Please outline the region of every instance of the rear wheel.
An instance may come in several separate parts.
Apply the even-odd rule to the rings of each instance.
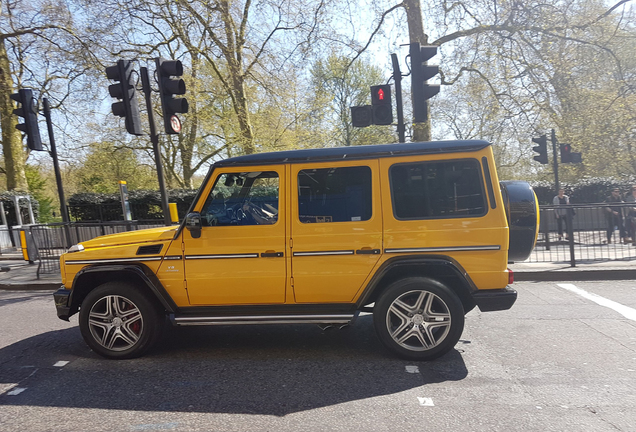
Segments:
[[[460,300],[449,288],[439,282],[427,278],[415,277],[397,281],[387,288],[376,303],[374,310],[374,325],[379,338],[387,348],[404,358],[415,360],[430,360],[445,354],[453,348],[462,334],[464,325],[464,311]]]
[[[140,291],[134,285],[112,282],[100,286],[89,293],[84,300],[81,307],[79,321],[81,333],[85,341],[94,352],[108,358],[115,359],[121,359],[138,357],[144,354],[156,341],[160,333],[163,321],[159,309]]]

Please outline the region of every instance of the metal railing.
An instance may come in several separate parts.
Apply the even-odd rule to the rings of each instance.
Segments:
[[[27,253],[30,262],[38,262],[37,275],[55,273],[60,271],[59,258],[71,245],[92,239],[99,236],[156,227],[163,226],[163,221],[129,221],[82,223],[59,223],[11,227],[18,245],[23,243],[20,238],[22,231],[25,237]]]
[[[574,266],[578,263],[619,260],[636,260],[636,203],[623,203],[614,205],[600,204],[587,204],[563,206],[541,206],[540,211],[541,220],[539,235],[536,246],[527,262],[563,262]],[[92,239],[99,236],[161,226],[162,220],[150,221],[124,221],[87,223],[81,222],[28,225],[10,228],[16,245],[21,245],[20,231],[24,232],[29,260],[38,263],[38,278],[40,273],[54,273],[59,271],[59,258],[71,245]]]
[[[541,206],[540,211],[541,222],[537,243],[530,257],[527,262],[563,262],[574,266],[578,263],[619,260],[636,260],[635,234],[636,226],[636,203],[618,203],[616,204],[576,204],[565,206]]]

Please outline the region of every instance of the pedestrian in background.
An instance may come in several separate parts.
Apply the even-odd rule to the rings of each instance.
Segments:
[[[636,246],[636,207],[630,207],[627,211],[626,227],[633,242],[633,246]],[[636,203],[636,185],[631,187],[631,192],[625,198],[625,202],[630,203]]]
[[[623,207],[621,206],[612,205],[612,204],[623,203],[619,188],[615,188],[611,190],[611,195],[606,199],[606,203],[611,204],[606,208],[607,226],[607,244],[611,243],[613,234],[616,227],[619,229],[620,239],[624,242],[632,241],[627,236],[623,221]]]
[[[565,193],[565,189],[559,189],[558,194],[554,197],[553,201],[553,205],[558,207],[555,209],[555,214],[557,221],[558,235],[558,239],[560,242],[563,238],[563,223],[565,220],[566,232],[565,236],[568,240],[569,225],[569,221],[566,208],[559,208],[559,207],[569,205],[569,197]]]

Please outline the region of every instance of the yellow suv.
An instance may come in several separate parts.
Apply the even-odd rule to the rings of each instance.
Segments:
[[[417,360],[433,359],[453,349],[463,330],[465,314],[477,305],[483,311],[510,309],[518,294],[507,285],[513,281],[507,262],[526,258],[535,244],[538,226],[538,207],[535,194],[526,182],[498,182],[490,143],[476,140],[398,144],[288,151],[241,156],[217,162],[211,168],[182,225],[104,236],[73,246],[61,259],[63,287],[54,294],[58,317],[66,320],[79,310],[79,326],[86,343],[97,353],[108,358],[138,357],[153,345],[167,316],[177,326],[282,323],[351,324],[360,311],[372,312],[376,333],[385,346],[402,357]]]

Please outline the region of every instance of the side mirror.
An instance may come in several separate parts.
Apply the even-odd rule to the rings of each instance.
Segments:
[[[202,228],[201,220],[201,216],[199,212],[193,212],[188,214],[187,215],[185,221],[185,227],[190,231],[192,238],[200,238],[201,234],[201,226]]]

